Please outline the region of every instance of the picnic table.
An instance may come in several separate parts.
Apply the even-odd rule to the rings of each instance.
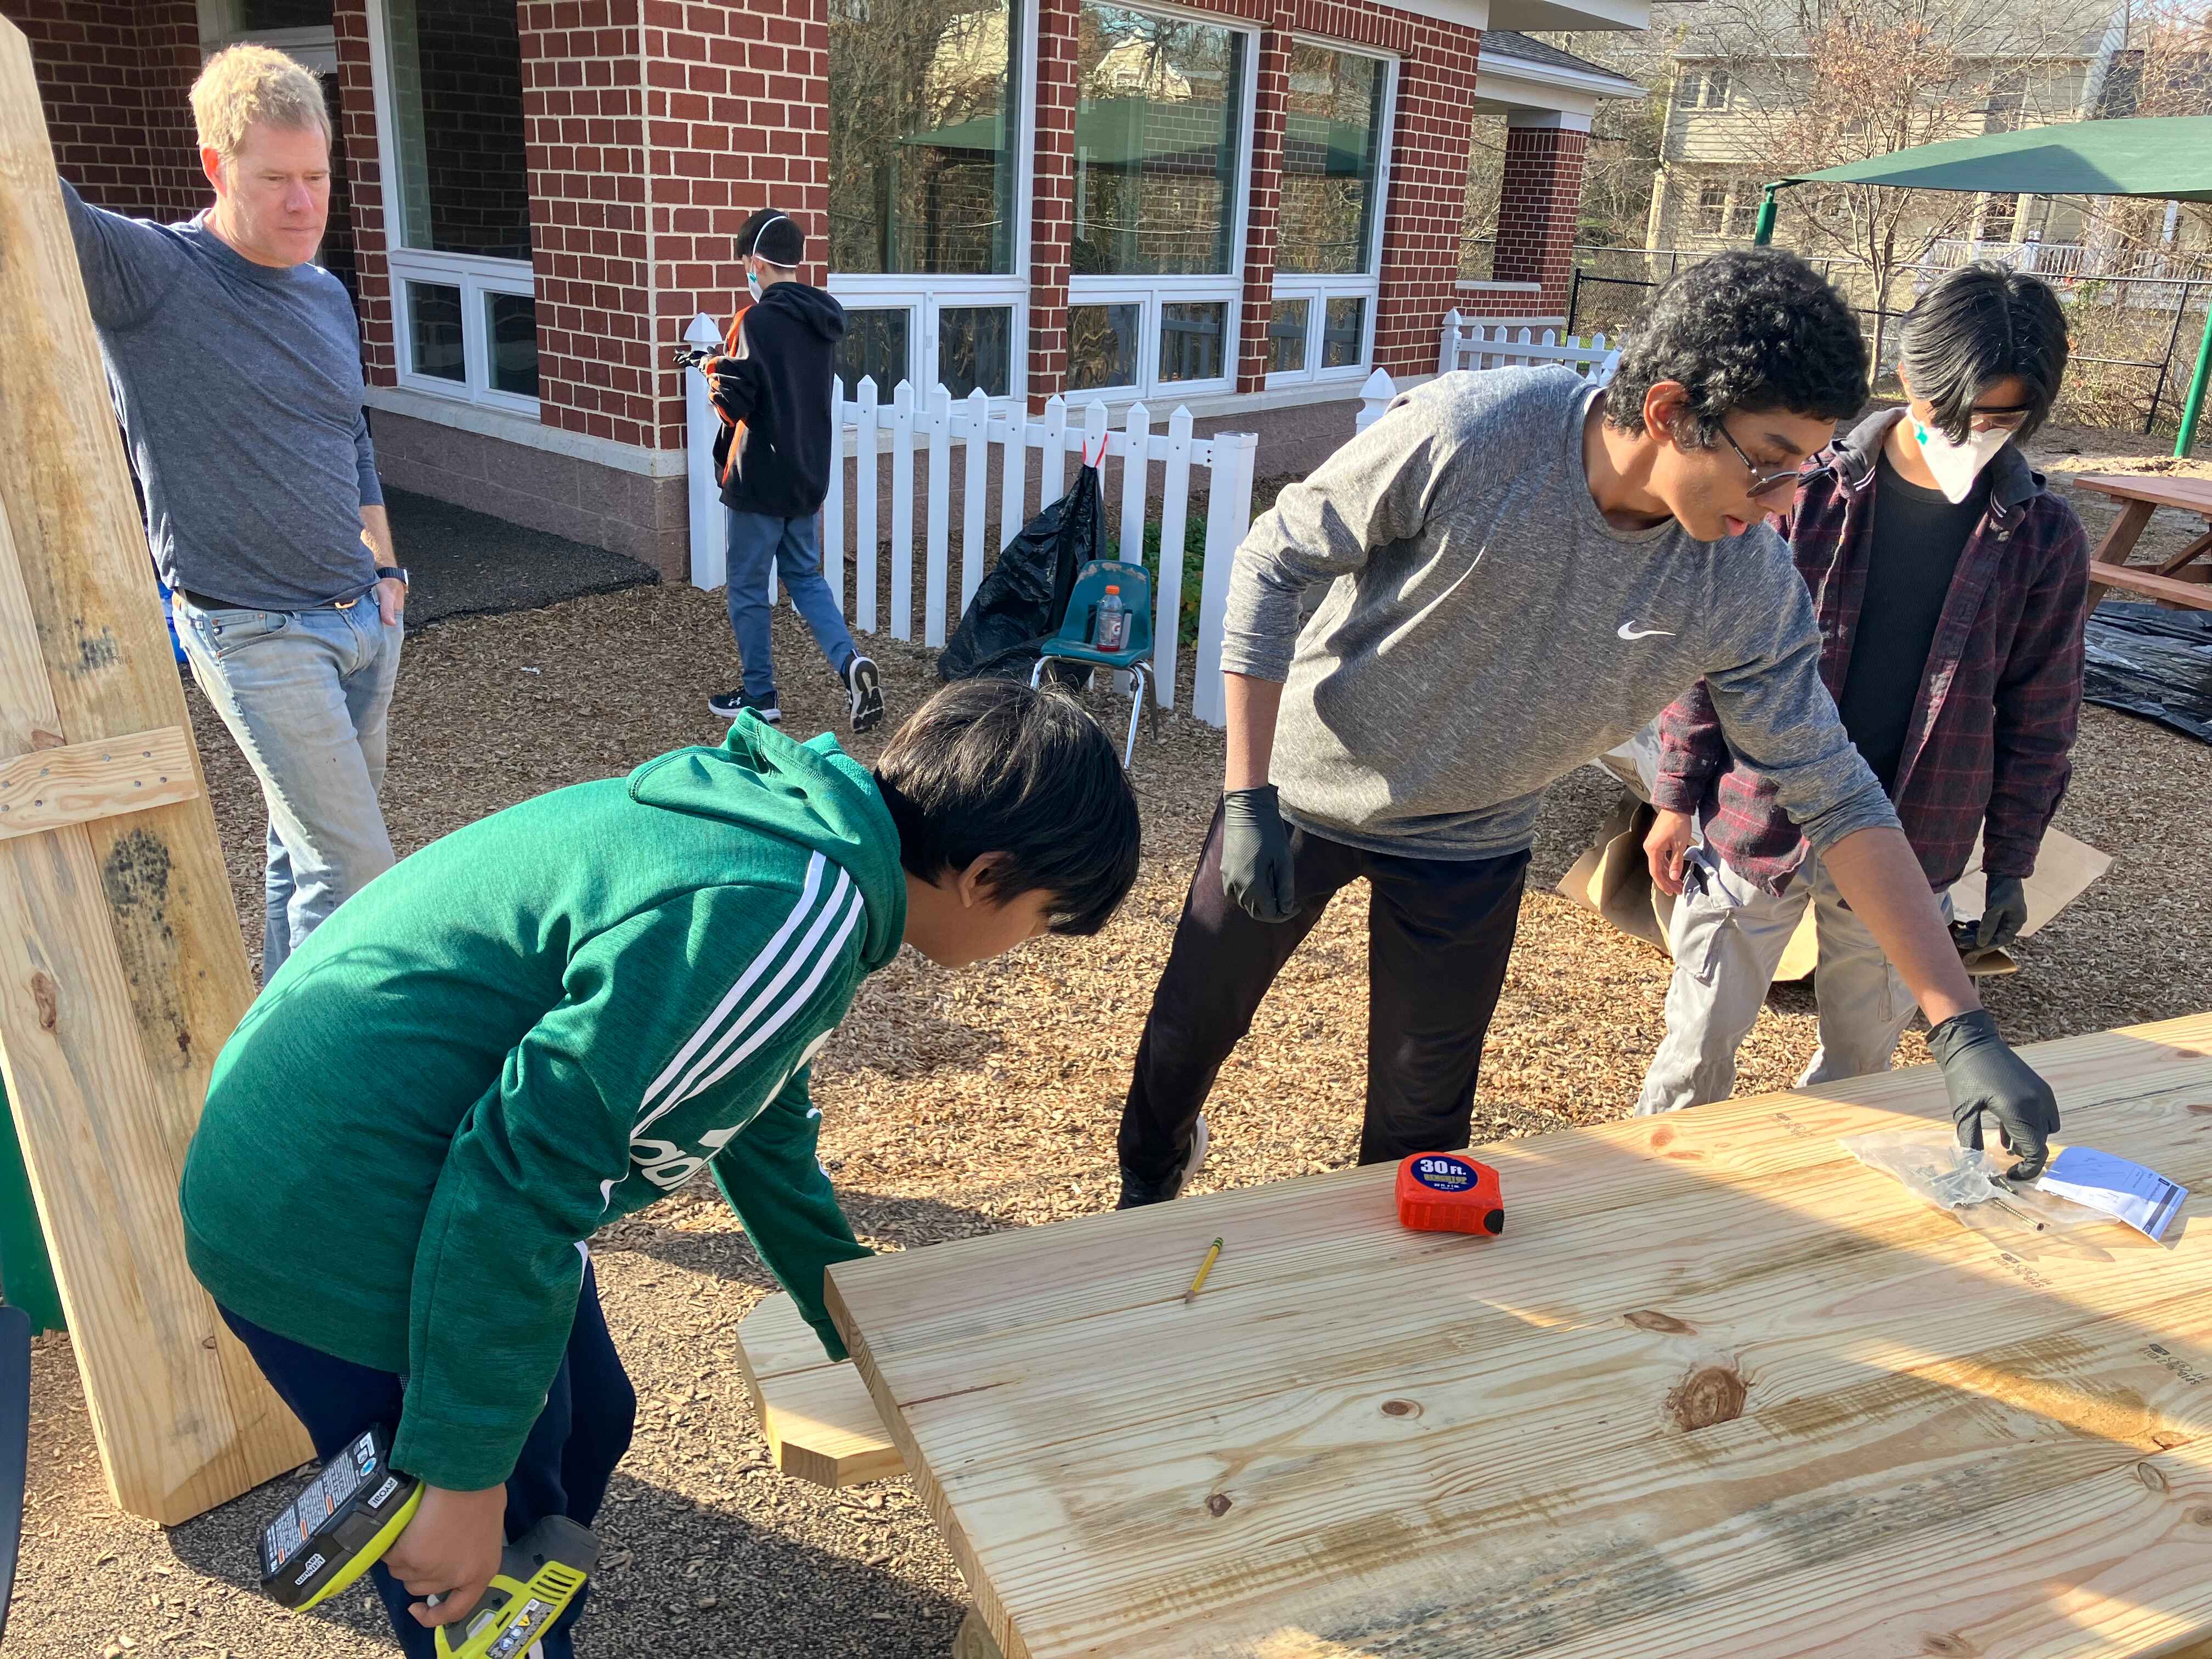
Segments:
[[[891,1439],[944,1532],[976,1604],[960,1650],[1025,1659],[1510,1659],[1974,1656],[1976,1659],[2212,1655],[2212,1230],[2183,1212],[2160,1246],[2112,1224],[2082,1232],[2001,1237],[1966,1227],[1850,1157],[1838,1137],[1875,1128],[1948,1124],[1940,1078],[1929,1067],[1489,1146],[1507,1195],[1502,1238],[1410,1233],[1396,1224],[1389,1168],[1347,1170],[837,1265],[829,1303]],[[2028,1055],[2059,1094],[2069,1140],[2132,1158],[2201,1192],[2212,1179],[2212,1014],[2039,1046]],[[1225,1248],[1194,1304],[1182,1292],[1216,1235]]]
[[[2111,586],[2194,609],[2212,611],[2212,565],[2191,575],[2183,574],[2199,559],[2212,558],[2212,526],[2160,566],[2133,568],[2126,562],[2155,510],[2163,506],[2196,514],[2212,525],[2212,479],[2146,474],[2090,474],[2075,477],[2074,486],[2103,494],[2123,505],[2093,556],[2096,568],[2087,601],[2093,609]]]

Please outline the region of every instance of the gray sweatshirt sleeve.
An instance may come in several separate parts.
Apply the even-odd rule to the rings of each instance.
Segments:
[[[1771,563],[1788,580],[1753,586],[1716,619],[1715,645],[1736,658],[1733,666],[1706,671],[1705,683],[1729,746],[1751,767],[1771,779],[1781,805],[1814,848],[1824,849],[1864,828],[1899,825],[1893,808],[1881,786],[1848,737],[1819,671],[1821,643],[1808,590],[1778,549]]]
[[[364,507],[381,506],[384,501],[376,467],[374,447],[364,409],[357,413],[355,439],[361,505]]]
[[[1234,557],[1226,606],[1222,665],[1224,672],[1278,683],[1286,680],[1300,625],[1300,596],[1306,588],[1363,568],[1373,550],[1417,534],[1437,502],[1448,460],[1455,447],[1449,398],[1433,382],[1399,396],[1382,419],[1338,450],[1307,478],[1284,489],[1274,507],[1254,525]]]
[[[106,328],[128,328],[150,314],[182,269],[175,250],[160,228],[85,204],[71,185],[63,180],[61,187],[90,311],[96,324]]]

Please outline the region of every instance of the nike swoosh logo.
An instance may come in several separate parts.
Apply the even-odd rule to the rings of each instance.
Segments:
[[[1617,630],[1617,636],[1623,641],[1633,641],[1657,635],[1673,636],[1673,630],[1662,630],[1639,628],[1632,621],[1621,623]]]

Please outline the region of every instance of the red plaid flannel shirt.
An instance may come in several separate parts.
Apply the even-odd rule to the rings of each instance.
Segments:
[[[1934,890],[1947,889],[1962,872],[1980,831],[1988,874],[2027,877],[2068,784],[2081,697],[2089,549],[2080,520],[2009,444],[1993,459],[1990,508],[1961,555],[1940,617],[1893,793],[1901,824]],[[1769,892],[1784,891],[1805,855],[1805,844],[1765,780],[1732,755],[1702,682],[1660,715],[1661,757],[1653,800],[1661,808],[1700,816],[1706,846]],[[1823,640],[1820,672],[1832,697],[1840,694],[1863,619],[1880,446],[1896,410],[1867,420],[1802,478],[1787,532],[1799,571],[1811,591]]]

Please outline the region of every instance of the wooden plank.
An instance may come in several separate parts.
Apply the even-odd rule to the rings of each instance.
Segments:
[[[52,1255],[110,1492],[119,1508],[167,1523],[185,1519],[306,1460],[309,1443],[226,1331],[185,1266],[174,1193],[214,1059],[254,993],[213,818],[191,755],[195,796],[149,810],[0,842],[0,1061]],[[158,601],[57,183],[27,47],[19,29],[0,25],[0,755],[106,742],[153,730],[190,728]]]
[[[991,417],[988,396],[978,386],[966,401],[968,436],[963,456],[964,467],[963,509],[959,611],[963,616],[973,599],[990,556],[986,542],[988,471]]]
[[[877,387],[872,377],[864,376],[856,388],[855,581],[854,626],[864,633],[878,631],[878,493],[880,483],[878,448],[878,411]]]
[[[965,1574],[979,1616],[1008,1659],[1352,1659],[1352,1656],[1681,1659],[1967,1654],[2007,1659],[2175,1654],[2211,1638],[2212,1225],[2189,1217],[2160,1248],[2115,1227],[2037,1239],[1971,1231],[1850,1158],[1838,1138],[1872,1128],[1948,1123],[1941,1078],[1927,1068],[1490,1146],[1508,1193],[1506,1235],[1480,1241],[1407,1232],[1395,1224],[1389,1169],[1350,1170],[837,1266],[829,1302],[889,1429]],[[2212,1179],[2212,1015],[2033,1048],[2066,1115],[2066,1140],[2136,1158],[2201,1192]],[[1189,1273],[1214,1235],[1228,1241],[1203,1296],[1183,1305]]]
[[[2148,569],[2098,564],[2092,566],[2093,581],[2099,587],[2116,587],[2196,610],[2212,610],[2212,586],[2160,574]]]
[[[941,383],[930,387],[926,404],[927,503],[927,514],[924,644],[940,648],[945,644],[949,560],[951,447],[952,414],[950,394]]]
[[[0,763],[0,840],[188,799],[200,793],[192,742],[184,729],[173,726],[118,739],[49,748]]]
[[[891,635],[896,641],[911,641],[913,635],[912,592],[915,556],[914,519],[914,454],[915,418],[913,389],[903,379],[893,389],[890,419],[892,474],[890,572]]]
[[[2088,489],[2110,496],[2197,512],[2212,518],[2212,479],[2149,474],[2091,474],[2075,476],[2070,481],[2075,487]]]
[[[783,1473],[832,1489],[901,1476],[906,1467],[885,1431],[866,1384],[850,1362],[832,1362],[788,1295],[780,1292],[766,1297],[739,1323],[739,1361],[775,1465]]]

